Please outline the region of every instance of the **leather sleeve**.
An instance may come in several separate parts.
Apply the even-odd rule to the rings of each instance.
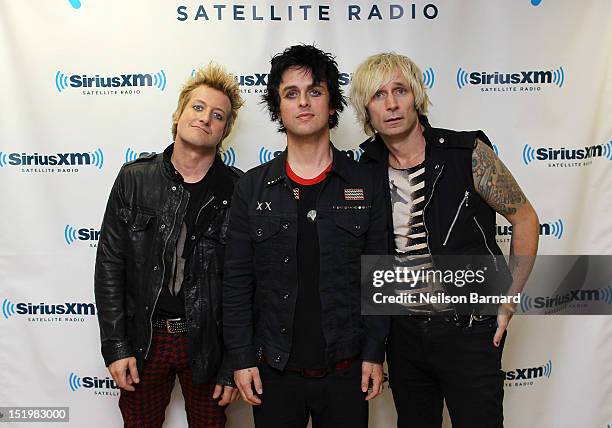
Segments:
[[[125,269],[124,246],[127,223],[127,215],[121,210],[124,206],[124,191],[122,183],[123,168],[113,186],[111,191],[104,216],[96,255],[94,282],[95,296],[100,333],[102,355],[107,366],[114,361],[134,355],[126,334],[124,302],[125,298]]]

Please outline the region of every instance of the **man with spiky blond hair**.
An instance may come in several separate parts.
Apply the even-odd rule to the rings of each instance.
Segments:
[[[468,255],[470,263],[461,267],[478,272],[479,268],[490,273],[481,289],[514,296],[522,289],[533,266],[533,257],[537,251],[539,222],[536,213],[509,171],[493,151],[491,143],[482,131],[459,132],[431,127],[426,116],[429,100],[420,70],[409,58],[393,53],[382,53],[368,58],[358,68],[352,78],[351,100],[364,131],[371,137],[360,146],[364,151],[361,162],[371,165],[374,172],[390,191],[385,192],[387,214],[387,251],[411,262],[413,269],[441,269]],[[391,386],[398,415],[398,427],[441,428],[443,401],[447,405],[454,428],[503,428],[503,390],[504,374],[500,367],[507,326],[516,306],[508,303],[492,307],[475,304],[460,305],[431,303],[423,296],[456,294],[460,284],[434,283],[421,282],[411,293],[417,297],[407,308],[407,316],[393,316],[386,349]],[[524,256],[511,259],[509,269],[495,240],[495,213],[502,214],[512,225],[511,255]]]
[[[142,157],[122,167],[111,191],[102,225],[95,270],[95,292],[103,357],[114,380],[121,389],[119,405],[126,427],[158,427],[163,424],[165,412],[177,375],[181,384],[189,427],[224,427],[226,419],[224,406],[237,398],[238,392],[233,386],[232,372],[224,364],[221,326],[221,290],[227,225],[234,186],[242,172],[224,164],[218,154],[221,143],[230,133],[242,104],[238,84],[221,66],[209,64],[188,80],[182,89],[172,120],[173,143],[160,154]]]

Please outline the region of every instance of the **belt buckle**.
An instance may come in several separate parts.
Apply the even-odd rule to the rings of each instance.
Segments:
[[[177,333],[177,331],[173,331],[171,324],[173,322],[179,322],[183,319],[179,318],[175,318],[173,319],[166,319],[164,320],[166,325],[166,331],[171,334],[173,334]]]

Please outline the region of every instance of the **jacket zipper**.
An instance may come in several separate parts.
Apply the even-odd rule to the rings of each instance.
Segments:
[[[214,195],[212,195],[210,199],[201,207],[197,214],[195,224],[197,225],[199,218],[200,215],[203,209],[207,207],[214,199]]]
[[[173,225],[164,243],[162,254],[162,273],[161,277],[162,279],[162,283],[160,288],[158,292],[153,306],[151,309],[149,320],[150,322],[150,335],[146,351],[144,355],[143,359],[146,359],[152,342],[152,336],[153,332],[152,321],[153,314],[159,297],[161,293],[161,289],[164,285],[163,282],[165,275],[165,256],[167,244],[172,234],[176,224],[176,217],[181,205],[183,197],[183,192],[181,192],[179,202],[174,213]]]
[[[469,191],[465,191],[465,192],[464,196],[459,205],[457,211],[450,227],[448,231],[445,239],[442,245],[446,246],[451,233],[457,220],[461,210],[465,202],[466,207],[469,194]]]
[[[494,265],[495,265],[495,270],[498,271],[498,265],[497,260],[495,256],[488,245],[486,238],[486,237],[482,228],[476,218],[477,217],[473,217],[474,220],[483,237],[484,242],[487,249],[492,257]]]

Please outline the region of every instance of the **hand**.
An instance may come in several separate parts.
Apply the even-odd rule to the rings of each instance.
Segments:
[[[381,394],[382,390],[383,380],[383,367],[381,363],[372,362],[366,361],[362,361],[362,370],[361,389],[364,393],[368,391],[371,378],[372,384],[372,389],[370,393],[366,396],[365,400],[370,400]]]
[[[514,307],[509,304],[500,305],[498,309],[497,322],[498,327],[494,336],[493,341],[494,346],[499,347],[504,334],[513,315],[515,311]]]
[[[119,387],[127,391],[135,391],[133,384],[139,383],[139,377],[137,368],[136,357],[129,357],[114,361],[107,367],[113,379]]]
[[[235,401],[239,398],[239,393],[238,389],[230,386],[224,386],[216,383],[213,393],[212,398],[215,400],[219,398],[218,406],[225,406]]]
[[[236,370],[234,373],[234,379],[238,389],[243,399],[248,403],[252,405],[261,405],[261,399],[256,394],[261,395],[263,392],[262,383],[260,377],[258,367],[252,367],[246,369]],[[253,391],[251,384],[255,387],[256,395]]]

